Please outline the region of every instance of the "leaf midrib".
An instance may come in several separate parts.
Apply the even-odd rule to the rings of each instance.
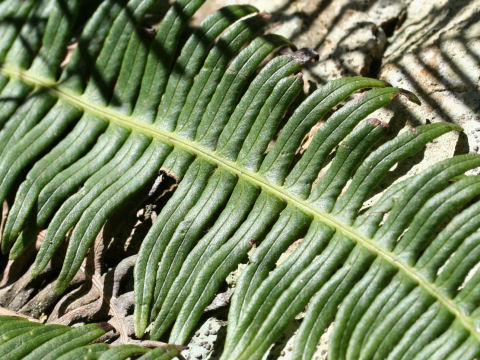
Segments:
[[[259,187],[325,224],[335,229],[399,270],[416,283],[439,302],[460,321],[465,328],[480,342],[480,335],[471,319],[457,305],[454,300],[447,297],[440,290],[413,267],[404,263],[393,253],[377,245],[373,240],[358,233],[353,227],[343,223],[330,214],[319,210],[306,200],[298,198],[283,187],[270,183],[257,173],[251,172],[241,168],[234,162],[226,160],[213,151],[202,147],[196,143],[182,138],[175,133],[166,131],[149,124],[134,120],[131,116],[124,115],[113,111],[104,106],[95,105],[80,95],[68,89],[62,88],[61,84],[40,77],[27,70],[20,69],[3,63],[0,67],[1,73],[10,78],[16,79],[33,86],[46,89],[58,98],[81,110],[95,115],[105,120],[162,141],[168,144],[182,149],[234,174],[250,183]]]

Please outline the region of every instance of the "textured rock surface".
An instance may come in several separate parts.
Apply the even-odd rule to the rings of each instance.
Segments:
[[[393,36],[390,45],[385,52],[379,76],[396,86],[400,86],[413,91],[420,97],[423,105],[419,107],[406,105],[398,113],[409,117],[409,120],[419,123],[432,122],[441,120],[454,122],[463,127],[467,138],[461,138],[458,146],[467,151],[478,152],[479,139],[475,136],[480,124],[480,25],[478,21],[480,16],[480,1],[426,1],[414,0],[408,7],[406,21]]]
[[[378,67],[387,44],[387,35],[406,11],[406,0],[381,0],[377,1],[353,0],[318,1],[314,0],[275,0],[271,1],[257,0],[215,0],[209,2],[203,7],[201,15],[205,14],[223,5],[243,3],[249,3],[264,11],[272,14],[271,31],[281,34],[291,39],[299,47],[309,47],[314,49],[320,54],[320,61],[309,69],[312,77],[318,82],[323,82],[338,77],[358,74],[369,75],[373,69]]]
[[[186,360],[207,360],[207,359],[211,360],[218,358],[221,348],[221,343],[225,335],[225,329],[226,323],[214,317],[207,320],[194,335],[187,348],[182,353],[182,354]]]
[[[305,78],[321,83],[340,76],[359,75],[378,77],[398,86],[415,92],[423,102],[420,107],[401,99],[387,109],[376,112],[374,116],[391,123],[392,131],[404,131],[406,127],[439,121],[453,122],[465,128],[463,133],[450,133],[429,144],[425,152],[393,170],[393,179],[415,173],[435,162],[457,153],[480,152],[480,0],[248,0],[210,0],[203,8],[199,17],[227,4],[249,3],[272,15],[270,30],[288,37],[299,47],[311,47],[320,54],[319,62],[309,67]],[[322,339],[315,358],[325,360],[328,332]],[[279,353],[282,359],[289,359],[290,340],[283,338]],[[205,325],[198,331],[201,336],[203,330],[207,331]]]

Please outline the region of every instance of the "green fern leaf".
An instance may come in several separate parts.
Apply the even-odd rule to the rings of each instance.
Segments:
[[[299,313],[306,312],[295,339],[294,358],[311,359],[321,335],[333,322],[334,328],[330,341],[329,359],[474,359],[480,354],[478,246],[480,178],[464,174],[480,165],[480,157],[466,154],[439,162],[422,173],[390,186],[374,205],[362,208],[392,167],[422,150],[427,143],[459,126],[445,123],[427,124],[387,140],[385,124],[365,117],[402,95],[417,103],[416,95],[378,80],[360,77],[333,80],[307,95],[303,94],[302,67],[317,55],[305,49],[297,51],[289,40],[274,34],[262,34],[270,17],[249,6],[235,5],[222,8],[192,29],[188,23],[204,0],[177,0],[152,32],[146,31],[148,17],[156,12],[155,0],[110,0],[86,3],[79,0],[5,0],[0,3],[0,97],[8,99],[0,107],[0,201],[13,200],[3,227],[1,251],[11,259],[22,259],[34,246],[36,233],[48,229],[30,270],[34,277],[42,274],[66,241],[66,251],[54,290],[59,295],[67,289],[104,224],[148,188],[162,169],[179,183],[140,245],[134,271],[135,333],[156,340],[168,336],[171,344],[185,345],[228,275],[244,262],[229,308],[227,332],[222,359],[261,359]],[[152,350],[132,344],[115,347],[90,343],[104,332],[95,324],[72,328],[0,317],[0,354],[6,358],[77,358],[121,359],[136,356],[142,359],[170,359],[178,354],[180,347],[168,346]],[[304,151],[298,151],[307,135],[318,122],[323,122]],[[279,258],[300,238],[299,246],[280,263]]]
[[[63,359],[99,359],[120,360],[128,358],[134,355],[143,355],[143,359],[159,359],[166,360],[175,358],[179,353],[179,348],[173,345],[160,346],[154,349],[133,345],[109,346],[105,344],[90,344],[106,332],[99,324],[90,324],[73,328],[60,325],[42,324],[29,321],[23,318],[12,316],[0,316],[0,330],[2,334],[0,338],[0,354],[3,359],[15,360],[20,359],[27,359],[31,360],[38,359],[52,360]]]

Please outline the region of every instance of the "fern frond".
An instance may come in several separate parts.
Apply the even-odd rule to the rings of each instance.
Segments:
[[[199,26],[189,29],[189,22],[203,0],[177,0],[151,35],[144,30],[146,18],[155,10],[155,0],[107,0],[94,5],[93,17],[85,19],[85,3],[79,0],[6,0],[0,4],[0,96],[10,99],[0,107],[0,201],[15,197],[3,227],[1,251],[12,259],[20,258],[34,247],[36,231],[48,229],[30,270],[34,277],[42,274],[67,239],[65,255],[54,292],[63,293],[76,274],[99,232],[110,218],[148,188],[162,169],[179,183],[142,242],[134,268],[135,335],[159,339],[168,335],[170,343],[185,344],[229,274],[244,262],[230,305],[223,359],[261,359],[299,313],[306,312],[295,339],[294,358],[310,359],[323,332],[334,322],[329,354],[330,359],[473,359],[480,353],[478,248],[480,177],[463,175],[480,165],[479,156],[461,155],[437,163],[421,173],[389,187],[372,207],[362,208],[394,165],[421,151],[427,143],[459,126],[447,123],[424,125],[387,140],[387,126],[367,116],[402,95],[417,103],[416,95],[378,80],[360,77],[333,80],[305,96],[301,68],[317,56],[306,49],[296,51],[289,40],[274,34],[262,34],[269,17],[250,6],[228,6],[207,17]],[[131,344],[118,347],[89,343],[101,335],[97,324],[74,328],[58,325],[44,325],[2,317],[0,351],[12,357],[63,358],[89,356],[106,360],[131,357],[170,359],[180,350],[173,346],[151,350]],[[305,151],[298,151],[308,133],[321,122]],[[281,255],[300,238],[299,246],[280,262]]]
[[[68,326],[45,324],[29,321],[23,318],[12,316],[0,316],[0,353],[3,359],[15,360],[20,359],[43,359],[47,360],[68,359],[98,359],[121,360],[136,355],[143,355],[140,359],[162,359],[166,360],[175,358],[179,353],[179,348],[173,345],[165,345],[152,349],[136,345],[109,346],[105,344],[90,344],[106,332],[100,324],[89,324],[72,328]]]

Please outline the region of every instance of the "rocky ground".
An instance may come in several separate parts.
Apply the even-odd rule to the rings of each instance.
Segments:
[[[320,83],[342,76],[359,75],[375,77],[385,80],[392,84],[415,92],[423,102],[420,106],[400,100],[388,108],[377,112],[374,116],[389,122],[393,131],[402,131],[406,127],[440,121],[453,122],[463,127],[463,133],[450,133],[429,145],[423,154],[417,156],[397,171],[400,176],[416,173],[430,164],[458,153],[479,153],[480,142],[480,0],[268,0],[209,0],[201,10],[199,18],[224,5],[240,3],[249,3],[264,11],[272,14],[270,30],[288,37],[299,47],[310,47],[319,53],[319,61],[308,68],[305,79]],[[190,358],[214,358],[215,354],[210,350],[215,338],[211,336],[211,329],[221,330],[222,324],[213,318],[195,336],[186,355]],[[319,346],[316,359],[325,359],[328,332]],[[273,351],[282,358],[288,358],[289,350],[288,338],[285,345]]]

